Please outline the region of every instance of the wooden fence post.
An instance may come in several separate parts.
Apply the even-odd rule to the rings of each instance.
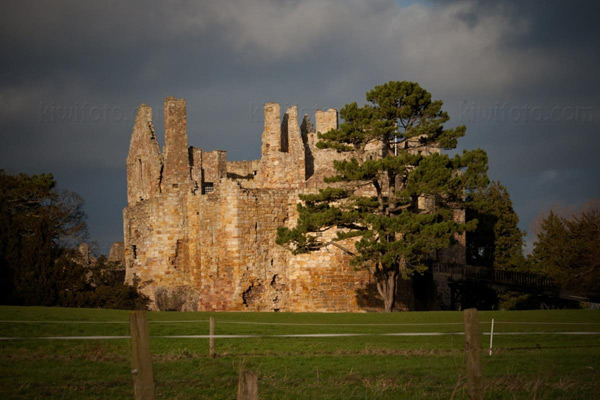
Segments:
[[[249,371],[241,371],[240,374],[238,386],[238,393],[237,400],[258,400],[258,377],[256,373]]]
[[[214,322],[214,317],[211,316],[209,320],[209,353],[210,357],[215,357],[214,342],[214,327],[215,329]]]
[[[596,378],[595,387],[596,385],[595,391],[593,388],[595,394],[594,395],[594,400],[600,400],[600,368],[596,374]]]
[[[130,330],[132,349],[132,373],[134,381],[134,392],[136,400],[155,400],[155,394],[151,357],[149,345],[149,337],[147,319],[145,311],[133,311],[130,315]]]
[[[493,344],[494,326],[494,319],[492,319],[491,324],[490,337],[490,341],[489,354],[491,357],[492,353]]]
[[[481,339],[479,323],[477,317],[477,308],[464,309],[465,341],[465,352],[467,379],[467,395],[470,400],[483,400],[483,395],[482,367],[481,348]]]

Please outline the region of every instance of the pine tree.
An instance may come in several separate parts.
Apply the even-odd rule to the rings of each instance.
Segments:
[[[600,292],[600,233],[600,208],[594,207],[575,214],[568,218],[561,218],[552,211],[542,222],[541,231],[537,237],[530,260],[536,272],[544,274],[552,278],[557,285],[564,289],[577,292],[581,294],[592,293],[596,295]]]
[[[542,221],[541,230],[537,237],[532,254],[533,268],[535,272],[541,273],[550,277],[556,281],[564,281],[568,276],[567,271],[569,267],[569,249],[571,246],[568,230],[563,219],[551,211],[547,217]]]
[[[514,210],[508,191],[500,182],[495,181],[483,190],[475,192],[467,210],[467,218],[478,220],[477,229],[467,234],[467,258],[469,263],[506,270],[520,270],[524,268],[525,259],[523,255],[524,235],[518,226],[519,220],[518,216]]]
[[[332,149],[349,154],[346,160],[333,162],[336,174],[325,179],[331,185],[317,194],[302,195],[298,206],[299,216],[297,224],[293,229],[279,227],[277,243],[289,247],[292,252],[299,253],[317,250],[332,243],[345,248],[352,256],[353,266],[368,269],[374,278],[386,311],[392,311],[399,278],[408,279],[413,273],[426,271],[426,262],[438,251],[452,245],[455,235],[476,227],[476,220],[466,224],[453,220],[453,209],[465,209],[465,199],[473,192],[487,186],[487,154],[482,150],[465,151],[452,157],[440,153],[441,149],[449,150],[456,147],[458,138],[464,136],[466,128],[462,126],[451,129],[443,129],[450,116],[442,110],[442,100],[432,100],[429,93],[414,82],[390,82],[375,88],[367,93],[368,104],[361,107],[354,102],[345,106],[339,111],[344,122],[338,129],[319,134],[318,148]],[[334,240],[327,239],[325,232],[333,228],[337,228]],[[345,247],[350,242],[354,248]],[[427,202],[427,207],[419,206]]]
[[[596,205],[584,210],[565,222],[570,234],[569,247],[569,251],[570,269],[565,286],[578,291],[583,294],[600,294],[600,208]]]

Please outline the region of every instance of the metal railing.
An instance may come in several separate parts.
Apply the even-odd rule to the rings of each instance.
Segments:
[[[531,287],[544,290],[551,289],[557,289],[557,287],[550,278],[542,275],[514,271],[500,270],[488,267],[438,263],[433,263],[430,268],[430,272],[440,274],[450,275],[454,281],[477,280],[509,286]]]

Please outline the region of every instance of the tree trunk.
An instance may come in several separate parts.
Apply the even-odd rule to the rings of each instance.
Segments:
[[[384,299],[384,311],[387,312],[392,312],[393,310],[394,304],[394,300],[393,295],[391,295],[387,294],[389,295],[385,298]]]
[[[384,303],[384,312],[392,312],[395,303],[395,299],[397,279],[397,272],[395,271],[386,275],[377,281],[377,288],[380,295]]]

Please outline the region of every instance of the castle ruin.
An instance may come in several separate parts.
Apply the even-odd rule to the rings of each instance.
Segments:
[[[326,186],[322,179],[333,173],[333,161],[345,156],[333,150],[316,148],[317,132],[326,132],[339,126],[336,109],[316,112],[314,126],[306,115],[299,125],[296,105],[282,115],[279,104],[267,103],[264,107],[264,127],[260,159],[251,161],[228,161],[224,150],[207,151],[188,146],[187,131],[186,100],[169,97],[164,101],[164,123],[165,145],[161,153],[157,140],[150,106],[140,105],[134,126],[127,161],[127,206],[124,211],[124,248],[126,264],[126,282],[134,285],[152,300],[152,308],[164,310],[234,311],[278,311],[353,312],[380,307],[373,297],[373,279],[366,271],[356,270],[349,264],[349,256],[339,248],[331,246],[309,254],[294,255],[275,243],[278,226],[295,226],[299,194],[313,193]],[[464,258],[464,250],[453,257]]]

